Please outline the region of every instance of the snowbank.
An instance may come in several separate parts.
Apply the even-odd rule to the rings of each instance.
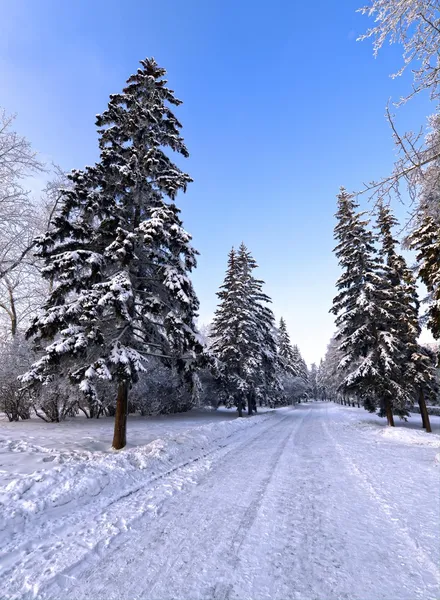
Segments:
[[[407,444],[424,446],[428,446],[436,448],[440,448],[440,436],[426,432],[422,430],[405,429],[401,427],[396,428],[388,427],[378,432],[378,435],[387,440],[391,440]]]
[[[69,455],[69,460],[60,466],[15,478],[0,489],[0,532],[12,533],[30,527],[43,516],[56,518],[59,512],[65,513],[88,504],[93,500],[110,504],[194,461],[213,453],[227,443],[228,438],[244,429],[254,427],[271,418],[274,410],[254,417],[207,424],[158,439],[146,445],[117,452],[85,452]],[[2,442],[15,452],[42,451],[62,464],[62,456],[50,450],[34,447],[28,443]]]

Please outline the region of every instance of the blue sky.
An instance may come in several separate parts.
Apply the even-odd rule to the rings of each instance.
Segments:
[[[46,158],[69,170],[93,163],[97,157],[97,141],[94,117],[105,109],[109,94],[120,90],[140,59],[151,55],[168,70],[169,85],[184,102],[177,112],[191,156],[184,166],[195,181],[180,201],[185,228],[193,234],[194,246],[200,251],[199,266],[193,278],[201,303],[200,322],[210,321],[217,302],[215,293],[222,281],[229,249],[244,240],[256,258],[277,318],[285,316],[293,342],[298,344],[308,362],[319,360],[333,331],[333,317],[328,314],[339,269],[332,253],[335,200],[340,184],[357,191],[363,183],[389,173],[394,155],[391,135],[383,115],[388,97],[396,99],[408,90],[409,77],[393,80],[388,76],[400,66],[400,48],[387,46],[375,61],[370,42],[356,42],[356,37],[367,29],[369,20],[355,12],[364,0],[299,2],[247,0],[164,0],[153,2],[146,0],[77,0],[65,3],[59,0],[15,0],[2,6],[2,33],[0,37],[0,106],[18,114],[16,126]],[[399,111],[399,125],[403,128],[420,126],[431,109],[426,98],[419,98]],[[397,213],[402,219],[406,208],[397,205]]]

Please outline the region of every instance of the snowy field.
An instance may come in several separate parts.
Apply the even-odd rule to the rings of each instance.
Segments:
[[[114,419],[107,417],[96,419],[88,419],[84,416],[80,415],[60,423],[46,423],[37,417],[17,423],[11,423],[0,413],[0,485],[11,479],[21,475],[75,461],[84,461],[99,457],[104,453],[112,452],[111,447],[113,435]],[[195,410],[185,413],[147,418],[130,415],[128,419],[127,448],[143,446],[165,436],[174,434],[205,424],[216,423],[236,418],[236,410],[219,409],[215,410]]]
[[[383,421],[360,409],[325,403],[315,403],[274,411],[238,421],[234,411],[199,411],[168,417],[129,420],[130,448],[118,453],[110,452],[112,418],[96,421],[80,419],[67,423],[49,425],[42,422],[0,423],[0,457],[4,478],[0,493],[0,598],[198,600],[437,600],[440,596],[440,417],[432,417],[433,435],[420,430],[420,414],[390,430]]]

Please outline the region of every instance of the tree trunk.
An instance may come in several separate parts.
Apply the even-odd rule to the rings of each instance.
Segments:
[[[17,314],[16,310],[14,294],[13,289],[10,283],[7,280],[8,292],[9,290],[10,306],[11,329],[11,332],[12,336],[15,336],[17,332]]]
[[[237,396],[237,401],[238,415],[239,417],[243,417],[243,407],[242,398],[242,394],[240,391]]]
[[[119,383],[116,405],[114,433],[112,448],[119,450],[126,446],[126,429],[127,423],[128,401],[128,383],[124,381]]]
[[[252,391],[249,391],[248,396],[248,415],[252,415]]]
[[[390,401],[388,397],[385,401],[385,408],[387,419],[387,424],[390,426],[394,427],[394,419],[392,410],[392,406]]]
[[[432,432],[431,426],[430,423],[429,414],[427,410],[426,403],[424,395],[424,392],[422,387],[420,387],[420,391],[418,401],[419,406],[422,418],[423,427],[426,429],[426,432]]]

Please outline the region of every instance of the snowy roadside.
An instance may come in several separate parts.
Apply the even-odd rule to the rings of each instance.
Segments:
[[[23,421],[10,423],[0,412],[0,488],[12,479],[41,470],[47,470],[66,463],[92,459],[103,454],[112,452],[111,446],[114,426],[114,419],[110,417],[102,417],[98,419],[86,419],[82,414],[58,423],[46,423],[36,417]],[[146,445],[166,435],[173,434],[206,424],[236,419],[236,412],[231,409],[219,408],[218,410],[194,409],[188,412],[148,417],[130,415],[128,422],[128,440],[127,449]]]
[[[73,518],[74,513],[87,511],[89,518],[92,513],[100,514],[106,507],[131,494],[203,458],[208,457],[229,443],[231,437],[271,420],[276,411],[271,411],[249,418],[210,423],[161,437],[148,444],[116,453],[80,453],[76,458],[49,470],[36,472],[15,478],[0,489],[0,531],[3,542],[0,557],[0,573],[3,566],[6,553],[16,549],[18,544],[63,527]]]
[[[411,414],[406,421],[395,418],[395,427],[388,427],[385,420],[365,411],[363,408],[349,407],[334,404],[330,406],[336,417],[339,412],[343,413],[344,417],[341,421],[341,427],[353,427],[359,430],[359,432],[374,438],[379,442],[380,440],[394,442],[406,445],[425,446],[436,448],[440,448],[440,417],[432,415],[430,418],[432,429],[432,433],[427,433],[421,426],[421,418],[419,414]]]

